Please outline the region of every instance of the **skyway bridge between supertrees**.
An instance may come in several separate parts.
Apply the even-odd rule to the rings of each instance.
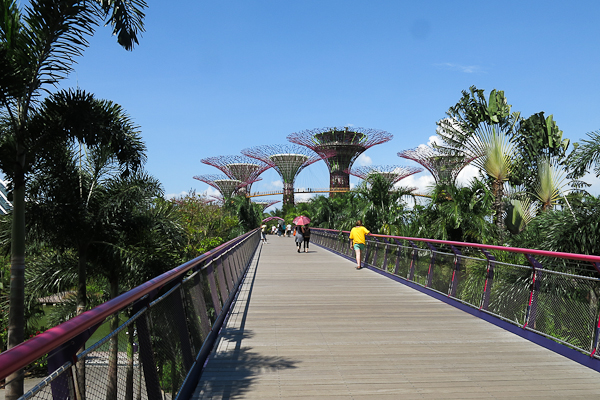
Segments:
[[[378,144],[384,143],[392,139],[393,135],[385,131],[365,128],[333,127],[322,128],[302,131],[290,134],[287,138],[291,142],[307,147],[322,156],[329,169],[330,175],[330,197],[338,192],[334,189],[350,189],[350,179],[347,171],[351,169],[356,159],[365,151],[371,147]],[[335,155],[326,157],[324,157],[332,151]]]
[[[418,167],[410,167],[391,165],[385,165],[381,166],[362,166],[345,171],[352,175],[362,179],[367,182],[371,180],[374,175],[379,175],[384,179],[392,186],[404,179],[412,175],[423,171],[423,169]]]
[[[283,182],[283,205],[294,204],[294,183],[296,178],[301,171],[308,166],[320,160],[333,156],[333,151],[325,151],[317,153],[305,147],[292,144],[283,144],[281,145],[266,145],[249,148],[242,150],[241,153],[249,157],[259,160],[272,167],[278,172]]]

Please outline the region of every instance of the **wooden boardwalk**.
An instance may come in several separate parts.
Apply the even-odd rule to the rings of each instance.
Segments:
[[[292,238],[269,237],[269,242],[257,251],[258,265],[254,265],[246,278],[243,288],[202,375],[194,399],[400,399],[600,399],[600,374],[502,329],[369,270],[356,271],[353,263],[314,245],[308,253],[296,253]]]

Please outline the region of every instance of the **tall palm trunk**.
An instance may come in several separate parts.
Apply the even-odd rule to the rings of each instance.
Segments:
[[[495,222],[498,232],[500,243],[498,244],[502,244],[503,236],[503,231],[504,225],[502,216],[503,214],[503,201],[502,203],[504,187],[502,180],[496,179],[492,183],[493,188],[494,198]]]
[[[76,314],[78,315],[84,312],[87,306],[86,270],[87,258],[87,244],[83,245],[80,244],[78,248],[78,280],[77,303],[77,307]],[[79,391],[79,400],[85,400],[86,396],[86,382],[85,359],[82,359],[77,362],[76,368],[77,372],[77,383]],[[85,342],[82,346],[78,352],[81,352],[85,350]]]
[[[25,296],[24,287],[25,280],[24,276],[25,266],[25,181],[24,164],[25,154],[21,151],[18,157],[15,166],[13,197],[13,211],[11,253],[10,303],[9,312],[8,337],[8,349],[16,346],[24,341],[24,332],[25,322],[24,313],[25,309],[24,304],[24,300]],[[17,400],[23,393],[23,371],[19,370],[7,377],[7,382],[9,382],[6,387],[5,399],[10,400]]]
[[[112,400],[117,398],[118,349],[118,334],[113,336],[110,340],[109,356],[107,378],[107,389],[106,400]],[[110,293],[111,299],[117,297],[119,294],[119,282],[118,278],[112,278],[110,281]],[[113,317],[110,323],[110,329],[112,333],[119,327],[119,316],[117,312]]]

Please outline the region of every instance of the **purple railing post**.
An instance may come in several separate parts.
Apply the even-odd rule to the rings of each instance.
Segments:
[[[342,251],[345,244],[345,236],[343,232],[344,231],[340,231],[339,236],[341,239],[342,240],[338,240],[339,249],[336,248],[337,252],[340,253],[344,254]]]
[[[234,280],[230,265],[231,264],[229,258],[229,251],[225,253],[224,253],[221,258],[221,262],[225,277],[227,284],[227,291],[230,292],[234,284]]]
[[[402,245],[400,241],[398,239],[394,238],[394,240],[398,247],[397,255],[396,260],[394,273],[395,275],[399,275],[399,268],[401,249],[399,248],[403,246]]]
[[[228,296],[229,289],[226,281],[224,277],[223,264],[222,256],[221,255],[218,259],[217,270],[217,281],[221,297],[221,298],[224,304],[226,300],[227,300]]]
[[[144,374],[144,380],[145,382],[147,395],[149,400],[162,400],[162,395],[153,351],[152,346],[152,341],[150,332],[148,328],[148,313],[145,313],[136,320],[136,325],[139,343],[139,353]]]
[[[370,252],[369,250],[371,246],[372,248],[373,246],[373,260],[371,265],[376,268],[377,268],[377,260],[378,244],[378,240],[376,237],[372,237],[372,241],[366,241],[367,243],[367,250],[365,256],[365,264],[368,265],[368,256]],[[371,244],[369,247],[369,242],[371,242]]]
[[[173,312],[173,317],[177,324],[178,335],[181,348],[182,358],[186,374],[188,373],[194,362],[194,360],[189,333],[189,329],[187,322],[183,301],[184,301],[184,293],[182,293],[183,288],[181,286],[173,292],[174,299],[172,312]]]
[[[454,254],[454,268],[452,276],[451,286],[450,287],[449,296],[455,298],[458,285],[459,281],[459,278],[456,272],[460,272],[461,260],[460,256],[462,255],[460,251],[455,246],[451,245],[451,248]]]
[[[436,249],[434,246],[427,242],[424,243],[429,247],[431,251],[431,255],[429,267],[427,276],[427,280],[426,287],[431,287],[432,285],[435,262],[435,259]]]
[[[480,311],[482,309],[487,311],[489,306],[489,301],[494,279],[494,269],[496,260],[494,256],[485,249],[480,249],[485,256],[488,262],[487,266],[486,277],[483,293],[482,300],[480,307]]]
[[[542,270],[543,266],[530,254],[525,254],[525,256],[532,266],[533,268],[533,274],[531,286],[531,290],[528,304],[526,312],[525,320],[523,328],[533,325],[533,329],[535,329],[536,320],[537,312],[537,299],[539,291],[540,285],[540,281],[542,277]]]
[[[413,249],[413,253],[409,270],[409,275],[408,279],[411,281],[414,281],[414,277],[416,268],[416,265],[418,261],[418,249],[414,242],[409,240],[409,242]]]
[[[219,315],[222,308],[221,304],[217,290],[216,280],[215,280],[213,263],[215,259],[211,259],[208,263],[207,269],[206,269],[209,282],[210,292],[211,290],[211,296],[215,310],[215,315]]]
[[[382,270],[387,272],[387,262],[388,258],[389,242],[387,238],[383,238],[383,242],[385,243],[384,248],[384,257],[382,266]]]
[[[203,288],[203,280],[199,267],[195,272],[194,279],[194,283],[193,290],[195,291],[198,302],[197,304],[198,308],[196,311],[201,317],[201,330],[203,337],[203,341],[207,337],[209,333],[211,328],[208,316],[208,313],[204,297]]]

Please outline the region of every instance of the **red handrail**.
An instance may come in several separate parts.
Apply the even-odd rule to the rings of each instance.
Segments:
[[[28,365],[54,349],[88,329],[102,322],[108,317],[131,304],[156,289],[163,287],[184,274],[197,265],[224,250],[231,245],[242,240],[256,231],[254,230],[227,242],[205,253],[200,256],[158,276],[121,295],[102,304],[40,334],[0,354],[0,380]]]
[[[579,260],[582,261],[588,261],[594,263],[600,263],[600,256],[561,252],[546,251],[542,250],[519,248],[494,245],[490,245],[466,242],[461,242],[451,241],[432,239],[407,237],[376,234],[370,234],[370,236],[386,238],[400,239],[407,240],[450,245],[456,246],[505,251],[517,253],[553,257]],[[349,231],[341,231],[332,229],[316,228],[310,228],[316,230],[321,230],[335,232],[340,232],[349,233]]]

